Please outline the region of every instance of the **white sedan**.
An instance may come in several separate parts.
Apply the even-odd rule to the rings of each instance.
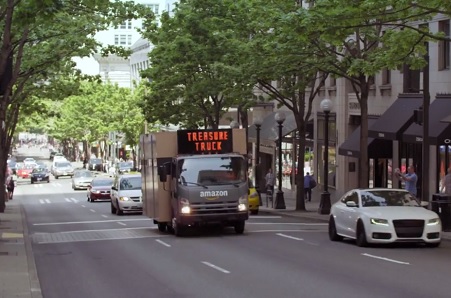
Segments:
[[[407,191],[399,189],[373,188],[375,189],[354,189],[345,194],[341,199],[332,206],[329,221],[329,238],[333,241],[338,241],[343,239],[343,237],[355,239],[358,246],[365,246],[370,243],[418,242],[433,247],[439,247],[441,240],[441,222],[438,215],[434,212],[423,208],[421,203]]]

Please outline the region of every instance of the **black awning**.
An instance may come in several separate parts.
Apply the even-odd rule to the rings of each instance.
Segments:
[[[369,137],[368,140],[368,158],[392,158],[393,150],[392,141],[381,139],[377,139]],[[361,128],[359,127],[350,134],[350,135],[339,147],[338,153],[341,155],[351,157],[360,158],[360,134]],[[377,122],[377,119],[368,119],[368,126],[372,125]]]
[[[279,135],[278,128],[278,124],[275,119],[275,111],[265,117],[261,126],[260,136],[261,140],[272,141],[272,142],[277,140]],[[284,111],[286,118],[283,123],[282,132],[283,137],[289,134],[297,129],[296,121],[294,115],[291,111]],[[254,124],[249,127],[248,132],[248,137],[256,140],[256,127]]]
[[[429,136],[430,142],[434,145],[441,145],[450,143],[451,137],[451,123],[444,122],[440,121],[449,116],[451,109],[451,95],[443,95],[439,94],[436,98],[431,104],[429,108]],[[409,142],[414,143],[423,141],[423,126],[413,123],[404,133],[401,139],[405,142]]]
[[[401,136],[406,129],[413,123],[413,118],[414,110],[419,108],[422,104],[423,100],[423,94],[400,94],[397,99],[383,114],[373,125],[369,126],[368,135],[373,138],[392,140],[401,140]]]

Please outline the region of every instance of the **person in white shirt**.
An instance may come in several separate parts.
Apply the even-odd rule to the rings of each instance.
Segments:
[[[272,195],[274,192],[275,179],[275,175],[273,173],[271,168],[270,168],[267,173],[265,177],[266,187],[266,191],[271,190]]]

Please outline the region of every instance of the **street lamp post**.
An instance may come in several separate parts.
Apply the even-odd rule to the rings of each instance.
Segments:
[[[275,119],[279,126],[278,148],[278,190],[276,195],[275,204],[275,209],[286,209],[286,207],[284,199],[284,194],[282,190],[282,131],[283,123],[285,120],[285,114],[280,111],[275,114]]]
[[[260,195],[259,178],[260,180],[260,137],[261,127],[263,120],[261,117],[256,117],[253,122],[256,127],[256,151],[255,156],[254,177],[254,184],[257,192],[259,196],[259,204],[262,205],[262,201]]]
[[[320,108],[324,113],[325,117],[324,130],[324,159],[323,163],[324,168],[323,177],[324,184],[323,187],[323,191],[321,194],[320,205],[317,213],[324,214],[330,214],[331,204],[330,194],[328,191],[328,170],[329,156],[328,152],[329,126],[329,114],[332,109],[332,101],[326,98],[322,100],[320,104]]]

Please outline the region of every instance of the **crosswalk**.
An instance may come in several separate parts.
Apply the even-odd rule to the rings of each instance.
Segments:
[[[39,203],[42,204],[48,204],[57,203],[61,203],[61,200],[53,201],[49,199],[39,199]],[[74,198],[64,198],[64,201],[70,203],[79,203],[80,201]]]

